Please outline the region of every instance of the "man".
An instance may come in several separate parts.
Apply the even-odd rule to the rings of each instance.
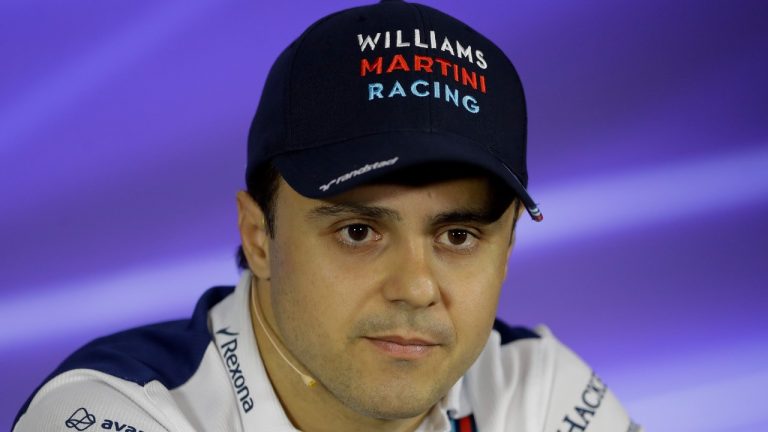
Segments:
[[[345,10],[318,21],[284,51],[271,70],[249,134],[247,192],[237,193],[243,275],[237,287],[214,287],[200,299],[191,319],[139,328],[96,340],[68,358],[22,409],[14,430],[227,431],[639,431],[602,381],[543,327],[535,331],[509,327],[494,318],[514,238],[515,225],[524,208],[536,221],[543,217],[526,190],[526,114],[522,87],[512,64],[495,45],[462,23],[429,7],[398,1]]]

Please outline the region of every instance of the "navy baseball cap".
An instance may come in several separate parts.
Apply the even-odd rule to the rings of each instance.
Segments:
[[[539,221],[544,218],[526,189],[528,178],[526,160],[527,116],[522,84],[512,63],[497,46],[467,25],[431,7],[397,0],[384,0],[377,4],[347,9],[320,19],[284,50],[270,70],[249,134],[246,180],[271,161],[291,187],[306,197],[321,198],[335,195],[398,170],[436,162],[459,162],[479,167],[502,179],[519,197],[534,220]]]

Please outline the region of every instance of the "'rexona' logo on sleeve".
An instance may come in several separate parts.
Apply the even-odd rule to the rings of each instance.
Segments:
[[[247,385],[245,376],[243,372],[236,352],[238,347],[238,341],[237,337],[240,333],[230,331],[228,327],[216,331],[216,334],[226,336],[233,337],[225,343],[220,344],[220,353],[225,362],[230,374],[231,381],[244,412],[247,413],[253,408],[253,400],[251,396]]]
[[[95,423],[96,421],[95,417],[86,410],[85,408],[81,407],[74,412],[65,422],[66,427],[71,429],[75,429],[79,431],[83,431],[87,429]]]

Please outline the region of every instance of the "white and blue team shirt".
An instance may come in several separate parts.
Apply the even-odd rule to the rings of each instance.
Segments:
[[[162,323],[130,330],[95,340],[74,353],[47,379],[21,410],[14,425],[14,432],[62,431],[179,432],[204,431],[238,432],[255,431],[280,432],[296,431],[283,410],[264,368],[253,333],[248,301],[251,287],[251,274],[245,271],[237,287],[212,287],[198,301],[191,319]],[[432,409],[419,428],[418,432],[530,432],[637,432],[641,428],[633,423],[614,395],[589,367],[542,326],[533,331],[523,328],[512,328],[497,320],[482,353],[466,373]]]

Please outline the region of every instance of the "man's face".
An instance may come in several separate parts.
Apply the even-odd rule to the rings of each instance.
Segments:
[[[514,214],[511,206],[498,220],[490,221],[491,193],[487,178],[464,178],[419,186],[384,184],[362,186],[326,201],[302,197],[281,180],[276,205],[274,239],[270,241],[271,307],[279,337],[294,357],[338,400],[358,413],[379,418],[408,418],[425,412],[443,396],[476,359],[485,344],[494,319],[501,286],[506,270]]]

